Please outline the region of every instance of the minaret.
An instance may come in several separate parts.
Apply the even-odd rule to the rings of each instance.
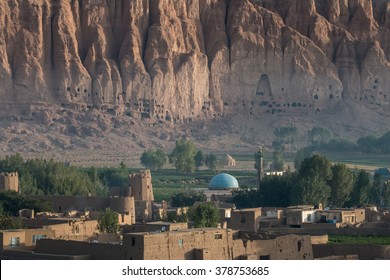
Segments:
[[[258,171],[258,189],[260,189],[260,185],[262,180],[264,171],[263,170],[263,147],[261,146],[259,146],[258,157],[259,163],[257,173]]]

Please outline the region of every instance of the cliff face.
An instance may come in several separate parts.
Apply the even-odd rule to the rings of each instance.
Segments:
[[[224,113],[243,111],[252,114],[281,114],[299,110],[321,110],[342,101],[360,103],[371,108],[387,105],[390,99],[390,0],[131,0],[0,0],[0,102],[12,106],[41,102],[86,110],[92,107],[132,116],[179,122],[198,117],[210,117]]]

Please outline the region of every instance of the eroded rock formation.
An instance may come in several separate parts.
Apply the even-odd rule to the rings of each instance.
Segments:
[[[175,122],[188,121],[197,117],[208,117],[230,112],[243,111],[251,114],[282,113],[293,110],[320,110],[340,102],[355,102],[373,108],[388,105],[390,98],[390,0],[131,0],[0,0],[0,103],[15,106],[37,102],[52,103],[86,110],[91,107],[134,116]]]

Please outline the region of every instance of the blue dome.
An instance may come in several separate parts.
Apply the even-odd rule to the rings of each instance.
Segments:
[[[217,175],[212,178],[209,184],[209,189],[228,189],[239,188],[239,186],[238,182],[236,178],[230,175],[225,173],[222,173]]]

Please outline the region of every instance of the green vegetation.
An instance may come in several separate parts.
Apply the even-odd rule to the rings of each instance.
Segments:
[[[332,137],[332,132],[326,128],[318,126],[316,126],[311,129],[311,130],[308,131],[308,136],[310,143],[311,141],[312,146],[317,146],[322,143],[326,143],[330,141]]]
[[[333,206],[340,207],[344,206],[345,202],[350,200],[351,193],[354,185],[354,175],[352,171],[348,169],[346,165],[338,163],[332,166],[332,179],[328,181],[328,183],[331,189],[331,195],[329,199],[329,203]]]
[[[183,173],[179,173],[174,169],[163,169],[152,172],[152,181],[155,199],[157,201],[165,200],[169,201],[172,195],[182,192],[184,193],[190,191],[195,188],[208,188],[208,185],[212,177],[215,176],[215,172],[208,170],[200,170],[190,174]],[[239,183],[242,188],[249,187],[256,187],[256,175],[255,170],[251,171],[235,171],[229,170],[228,173],[236,177]]]
[[[356,236],[336,235],[329,235],[329,244],[359,244],[380,245],[390,245],[390,236]]]
[[[181,215],[177,215],[177,213],[175,212],[168,212],[167,216],[166,221],[171,222],[177,223],[176,222],[180,223],[184,222],[188,222],[188,213],[182,213]]]
[[[207,188],[209,182],[213,175],[212,171],[206,170],[197,171],[190,174],[183,173],[179,173],[174,169],[163,169],[152,172],[152,181],[154,193],[155,200],[158,201],[164,200],[169,201],[172,196],[179,192],[185,193],[189,191],[193,188]]]
[[[99,215],[98,221],[100,232],[105,233],[116,233],[118,230],[118,214],[113,211],[109,208],[105,208],[107,209]]]
[[[143,166],[152,170],[155,170],[163,168],[163,167],[167,162],[167,156],[163,150],[159,149],[158,149],[154,151],[150,149],[145,151],[144,151],[140,159],[141,163]]]
[[[308,133],[308,137],[311,144],[307,149],[313,151],[345,153],[347,152],[352,153],[375,154],[390,154],[390,131],[385,133],[381,137],[376,137],[371,135],[359,138],[356,142],[341,138],[332,138],[332,133],[328,129],[320,127],[313,127]]]
[[[205,164],[205,161],[206,157],[203,153],[203,152],[199,150],[196,154],[194,159],[195,161],[196,170],[200,170],[198,169]]]
[[[355,181],[351,194],[351,198],[349,202],[347,203],[351,206],[356,205],[362,205],[371,202],[370,199],[369,195],[371,187],[372,182],[371,181],[371,177],[369,173],[363,170],[360,170],[357,175],[355,179]]]
[[[293,185],[291,193],[291,200],[293,204],[316,204],[321,203],[326,204],[328,199],[330,195],[331,190],[327,182],[332,179],[332,175],[331,164],[329,160],[325,157],[318,155],[314,155],[304,159],[301,164],[300,168],[298,171],[298,178],[297,183]]]
[[[283,150],[287,147],[289,151],[291,149],[291,145],[295,143],[298,133],[298,129],[296,126],[292,125],[287,125],[289,126],[283,126],[275,129],[274,131],[274,135],[278,138],[274,141],[273,141],[272,145],[275,150]]]
[[[357,143],[360,149],[363,153],[380,154],[389,154],[390,152],[390,131],[379,137],[371,136],[364,137],[357,139]]]
[[[239,207],[280,206],[280,207],[292,205],[305,204],[316,204],[321,203],[333,207],[344,207],[359,206],[367,204],[375,204],[381,206],[386,206],[390,205],[390,185],[377,175],[373,176],[363,170],[354,172],[350,170],[343,164],[332,165],[326,157],[318,155],[313,155],[303,159],[298,165],[299,169],[295,172],[289,172],[285,175],[280,177],[265,177],[261,183],[260,190],[256,189],[237,190],[233,201]]]
[[[205,161],[205,165],[207,166],[209,170],[216,170],[218,167],[219,163],[218,159],[216,155],[212,153],[210,153],[210,154],[206,156]]]
[[[7,191],[5,192],[0,192],[0,212],[7,215],[14,216],[18,216],[18,211],[21,209],[33,209],[37,212],[50,211],[52,210],[48,202],[44,200],[39,200],[33,199],[25,195],[20,194],[12,191]]]
[[[202,202],[198,207],[191,209],[190,216],[191,220],[193,221],[193,225],[195,228],[212,227],[216,227],[219,221],[219,214],[217,209],[212,203],[206,202]]]
[[[195,145],[190,141],[187,141],[182,139],[177,141],[174,149],[170,155],[169,157],[171,162],[173,163],[177,171],[181,173],[193,173],[195,170],[195,156],[197,152]]]
[[[10,215],[6,213],[0,208],[0,230],[1,230],[19,229],[23,227],[22,224],[21,220],[18,218],[14,218],[10,216]]]
[[[171,198],[171,204],[174,208],[175,207],[191,206],[197,201],[206,201],[207,198],[203,192],[198,192],[191,190],[186,191],[188,192],[181,192],[174,194]]]
[[[90,194],[99,195],[103,195],[107,193],[107,189],[98,181],[94,181],[88,174],[79,170],[75,167],[67,166],[65,164],[49,160],[33,159],[25,161],[20,155],[13,155],[15,156],[10,156],[0,161],[0,172],[18,172],[21,192],[25,194],[70,195],[85,195]]]
[[[0,230],[17,229],[22,228],[22,223],[20,219],[13,217],[18,216],[19,209],[33,209],[37,212],[47,211],[51,211],[51,208],[48,202],[43,200],[38,200],[32,199],[27,196],[18,194],[18,193],[11,191],[7,191],[5,192],[0,192]]]
[[[284,170],[284,165],[285,165],[283,153],[281,150],[276,150],[275,152],[274,150],[273,156],[272,169],[276,171],[280,171]]]
[[[282,207],[291,206],[291,201],[290,197],[292,188],[296,183],[297,178],[295,173],[288,173],[283,176],[268,176],[264,177],[261,183],[260,190],[255,189],[251,188],[241,189],[234,191],[235,195],[233,198],[233,202],[235,203],[238,208],[257,207],[272,207],[277,206]]]

